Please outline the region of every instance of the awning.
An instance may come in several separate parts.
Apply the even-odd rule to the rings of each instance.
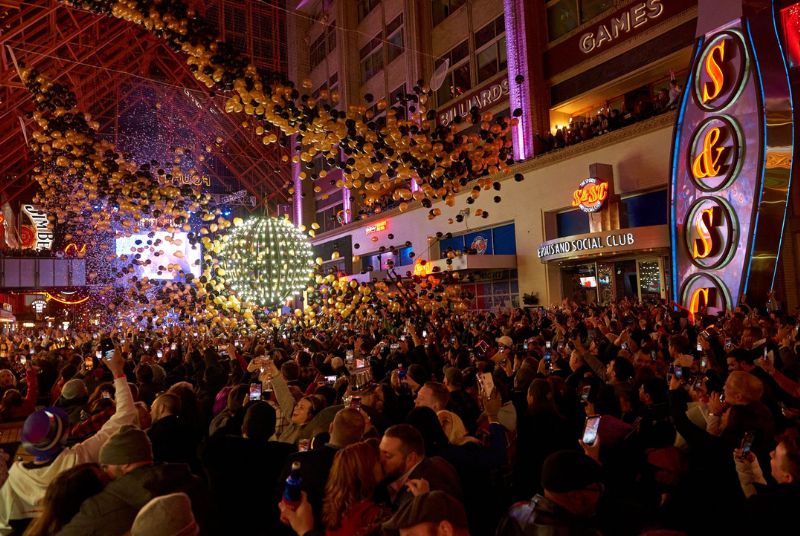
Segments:
[[[14,314],[4,309],[0,309],[0,322],[2,323],[6,323],[15,322],[16,318]]]

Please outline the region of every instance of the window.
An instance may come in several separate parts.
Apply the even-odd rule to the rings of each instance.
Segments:
[[[387,65],[399,56],[404,50],[403,25],[403,16],[401,12],[392,22],[390,22],[386,29],[387,41]]]
[[[382,47],[381,46],[361,61],[362,83],[365,83],[381,70],[383,67],[383,52]]]
[[[548,35],[550,42],[566,34],[578,26],[578,12],[576,0],[561,0],[547,8]]]
[[[323,210],[317,212],[317,222],[320,226],[319,233],[323,233],[342,226],[343,224],[343,211],[344,207],[343,203],[339,203]]]
[[[475,32],[474,37],[477,62],[477,82],[480,83],[492,77],[507,68],[504,16],[501,15]]]
[[[613,7],[613,0],[580,0],[580,7],[581,23],[585,23],[609,9]]]
[[[476,50],[487,44],[498,36],[504,35],[505,31],[504,15],[501,15],[494,20],[475,32],[475,46]]]
[[[466,0],[431,0],[433,24],[435,26],[441,23],[459,8],[466,3]]]
[[[317,37],[311,45],[309,58],[311,70],[313,69],[325,59],[329,53],[336,49],[336,38],[335,25],[331,24],[321,35]]]
[[[550,42],[568,33],[579,25],[587,22],[613,7],[615,0],[557,0],[547,7],[548,31]]]
[[[450,69],[441,87],[437,92],[437,102],[439,106],[463,94],[472,87],[472,79],[469,58],[469,41],[465,40],[445,54],[435,63],[437,67],[446,59],[450,59]]]
[[[380,0],[358,0],[357,11],[358,21],[360,22],[374,9],[380,4]]]

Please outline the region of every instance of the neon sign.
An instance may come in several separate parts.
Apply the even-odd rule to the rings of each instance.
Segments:
[[[594,177],[590,177],[582,181],[579,185],[578,189],[574,191],[573,195],[572,206],[580,208],[584,212],[591,213],[599,211],[608,196],[609,184]]]
[[[698,38],[693,64],[683,97],[674,136],[672,155],[671,197],[672,290],[675,301],[693,315],[700,312],[713,313],[732,308],[745,293],[755,306],[764,301],[774,282],[788,196],[793,146],[792,137],[793,128],[789,82],[770,10],[754,11],[744,2],[732,0],[714,11],[731,9],[729,22]],[[701,29],[705,22],[702,18],[697,21]]]
[[[371,234],[377,232],[383,231],[387,228],[388,220],[384,220],[379,222],[378,222],[365,228],[365,234]]]

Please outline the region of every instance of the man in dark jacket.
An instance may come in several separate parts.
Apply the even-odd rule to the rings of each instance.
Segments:
[[[213,502],[217,506],[221,519],[225,519],[225,529],[232,534],[246,534],[250,535],[273,534],[278,528],[278,512],[274,501],[264,501],[265,493],[271,494],[273,483],[277,482],[288,456],[296,450],[292,444],[268,440],[275,432],[276,416],[274,408],[266,402],[259,401],[250,404],[246,411],[240,436],[217,434],[209,438],[202,455],[202,464],[208,476]]]
[[[152,444],[155,462],[178,463],[185,463],[193,466],[196,462],[196,445],[193,440],[193,434],[190,426],[180,418],[181,406],[181,399],[173,393],[164,393],[157,397],[152,403],[151,414],[152,422],[151,427],[147,430],[147,434]]]
[[[552,454],[546,459],[542,469],[542,481],[543,495],[538,494],[528,501],[521,502],[512,506],[496,530],[496,536],[528,536],[564,534],[589,536],[601,533],[595,524],[594,516],[603,490],[601,482],[601,468],[596,462],[582,453],[564,450]]]
[[[441,490],[461,501],[463,496],[457,471],[444,459],[439,457],[426,457],[423,437],[417,429],[407,424],[400,424],[388,428],[384,434],[380,444],[381,465],[386,478],[380,491],[386,494],[393,511],[397,511],[407,502],[413,499],[413,493],[408,489],[421,479],[427,480],[430,491]]]
[[[100,451],[99,460],[113,480],[103,491],[82,503],[80,511],[58,534],[64,536],[114,536],[128,533],[140,509],[155,497],[177,492],[184,492],[191,498],[194,515],[205,534],[210,532],[207,524],[209,504],[205,488],[201,480],[190,473],[188,466],[184,464],[154,464],[151,444],[146,434],[135,426],[126,425],[108,439]]]

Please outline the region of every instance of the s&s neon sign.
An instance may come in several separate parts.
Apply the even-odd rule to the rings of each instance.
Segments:
[[[582,181],[579,185],[578,189],[573,192],[572,207],[578,207],[583,211],[589,213],[596,212],[601,209],[603,204],[608,196],[608,183],[593,177],[591,177]]]
[[[713,313],[734,307],[744,293],[754,303],[764,300],[774,281],[790,181],[792,146],[787,146],[793,131],[789,82],[770,10],[756,12],[741,0],[732,0],[730,4],[743,4],[732,11],[730,22],[708,32],[697,40],[693,64],[681,105],[673,141],[671,195],[673,297],[692,314],[708,311]],[[715,2],[715,11],[730,9],[727,2],[722,6]],[[764,179],[769,175],[769,188]]]

